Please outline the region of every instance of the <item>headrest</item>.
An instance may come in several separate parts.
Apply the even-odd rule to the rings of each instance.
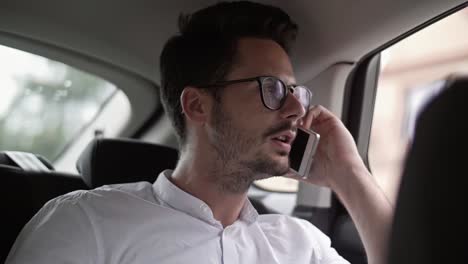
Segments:
[[[468,258],[468,252],[465,248],[468,225],[464,216],[467,202],[465,179],[467,175],[468,128],[465,126],[468,121],[468,77],[447,80],[445,90],[425,108],[419,117],[416,127],[416,132],[411,149],[407,157],[397,202],[389,254],[389,263],[442,263],[465,262]],[[453,257],[458,261],[450,261]]]
[[[54,169],[51,163],[43,156],[31,153],[18,151],[0,151],[0,165],[6,165],[11,166],[18,167],[24,170],[31,171],[42,171],[46,172],[49,171],[53,171]]]
[[[96,138],[90,142],[81,155],[77,163],[77,168],[86,183],[90,188],[94,188],[108,184],[125,183],[141,181],[145,181],[154,182],[160,172],[166,169],[174,169],[178,159],[178,151],[172,148],[160,145],[129,139],[116,139]]]

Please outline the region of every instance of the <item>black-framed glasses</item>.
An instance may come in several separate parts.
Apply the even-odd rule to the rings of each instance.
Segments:
[[[259,85],[261,97],[263,103],[265,107],[271,110],[277,110],[281,108],[284,104],[286,100],[289,93],[291,93],[299,100],[301,104],[305,109],[307,111],[309,108],[312,96],[312,93],[307,87],[298,85],[286,85],[283,81],[276,77],[272,76],[259,76],[257,77],[225,81],[219,82],[213,84],[205,85],[196,85],[199,87],[203,88],[222,87],[237,83],[257,81]]]

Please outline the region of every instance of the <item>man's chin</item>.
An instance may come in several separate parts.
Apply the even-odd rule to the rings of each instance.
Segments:
[[[273,155],[272,156],[272,161],[273,159],[275,163],[282,167],[289,168],[289,158],[288,153],[284,152],[278,152]]]
[[[270,176],[263,178],[266,178],[285,175],[289,170],[289,157],[286,155],[277,154],[273,156],[270,156],[270,160],[269,164],[270,164],[267,169],[268,173],[266,173]]]
[[[276,176],[281,176],[286,174],[289,170],[289,160],[288,153],[268,150],[268,151],[257,152],[250,161],[247,161],[243,164],[247,167],[254,173],[254,180],[264,179]]]
[[[282,176],[286,175],[289,171],[289,168],[285,169],[281,169],[277,168],[278,169],[273,169],[270,171],[269,172],[257,173],[254,180],[259,180],[268,179],[274,177]]]

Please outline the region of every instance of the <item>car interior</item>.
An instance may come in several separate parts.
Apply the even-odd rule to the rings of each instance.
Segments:
[[[11,141],[2,127],[22,121],[14,111],[0,110],[0,178],[4,187],[0,195],[3,224],[1,228],[0,261],[4,261],[21,229],[47,201],[68,192],[91,189],[110,184],[144,181],[154,182],[159,172],[175,167],[178,159],[178,146],[174,132],[159,100],[159,56],[165,42],[177,32],[177,19],[180,13],[189,13],[217,2],[207,0],[185,1],[112,0],[70,2],[54,0],[33,1],[23,0],[1,0],[0,5],[0,46],[33,54],[49,59],[52,66],[64,64],[74,68],[65,73],[56,70],[55,75],[66,75],[62,86],[73,90],[79,83],[74,77],[83,72],[103,79],[105,84],[88,77],[89,90],[102,89],[95,112],[83,126],[74,130],[71,137],[51,153],[9,145]],[[312,104],[322,104],[340,118],[354,137],[360,154],[373,173],[372,160],[369,156],[373,124],[377,124],[374,113],[379,96],[377,86],[385,82],[380,76],[387,68],[391,79],[396,70],[386,65],[388,57],[386,49],[454,14],[463,13],[468,22],[467,2],[462,0],[443,0],[409,1],[405,0],[319,1],[285,1],[263,0],[258,2],[278,6],[285,10],[299,25],[299,35],[291,57],[297,80],[313,91]],[[445,263],[449,254],[455,260],[467,260],[462,240],[452,242],[448,235],[462,231],[463,184],[455,184],[463,173],[462,163],[466,155],[458,153],[467,147],[462,124],[468,80],[461,75],[448,78],[443,74],[434,76],[434,80],[443,81],[437,88],[441,91],[420,105],[421,113],[412,119],[415,131],[407,154],[402,156],[401,182],[392,182],[395,195],[389,195],[396,208],[394,227],[390,244],[389,263]],[[301,183],[288,183],[279,189],[270,188],[260,182],[249,189],[249,199],[260,214],[281,213],[308,220],[329,236],[335,249],[351,263],[367,263],[365,250],[352,220],[345,208],[329,188]],[[9,98],[12,89],[0,74],[0,98]],[[3,58],[0,51],[0,71],[6,72],[20,62]],[[33,123],[27,121],[16,133],[19,146],[28,140],[20,138]],[[51,133],[50,138],[38,138],[42,145],[49,145],[60,137]],[[15,93],[17,101],[37,91],[29,87],[25,93]],[[63,87],[52,98],[57,101],[68,96]],[[59,108],[79,116],[78,103],[69,108]],[[47,83],[41,78],[28,74],[28,82]],[[30,66],[33,72],[41,72],[41,63]],[[12,108],[13,103],[0,99],[0,104]],[[36,85],[42,93],[46,84]],[[417,84],[427,84],[426,79],[418,80]],[[468,52],[463,55],[455,54],[467,60]],[[34,105],[34,99],[23,104]],[[447,212],[457,212],[449,218]],[[94,97],[91,93],[80,98]],[[391,147],[383,142],[384,150]],[[465,30],[459,28],[456,35]]]

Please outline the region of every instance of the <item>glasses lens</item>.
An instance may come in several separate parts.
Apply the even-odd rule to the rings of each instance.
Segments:
[[[271,77],[266,77],[268,78],[263,79],[262,85],[262,89],[263,99],[266,107],[275,110],[279,109],[286,94],[286,88],[281,81],[275,78]]]
[[[310,90],[307,89],[309,88],[302,86],[297,86],[293,89],[293,93],[295,96],[300,102],[305,109],[307,111],[310,105],[311,97],[312,97],[311,94]]]

